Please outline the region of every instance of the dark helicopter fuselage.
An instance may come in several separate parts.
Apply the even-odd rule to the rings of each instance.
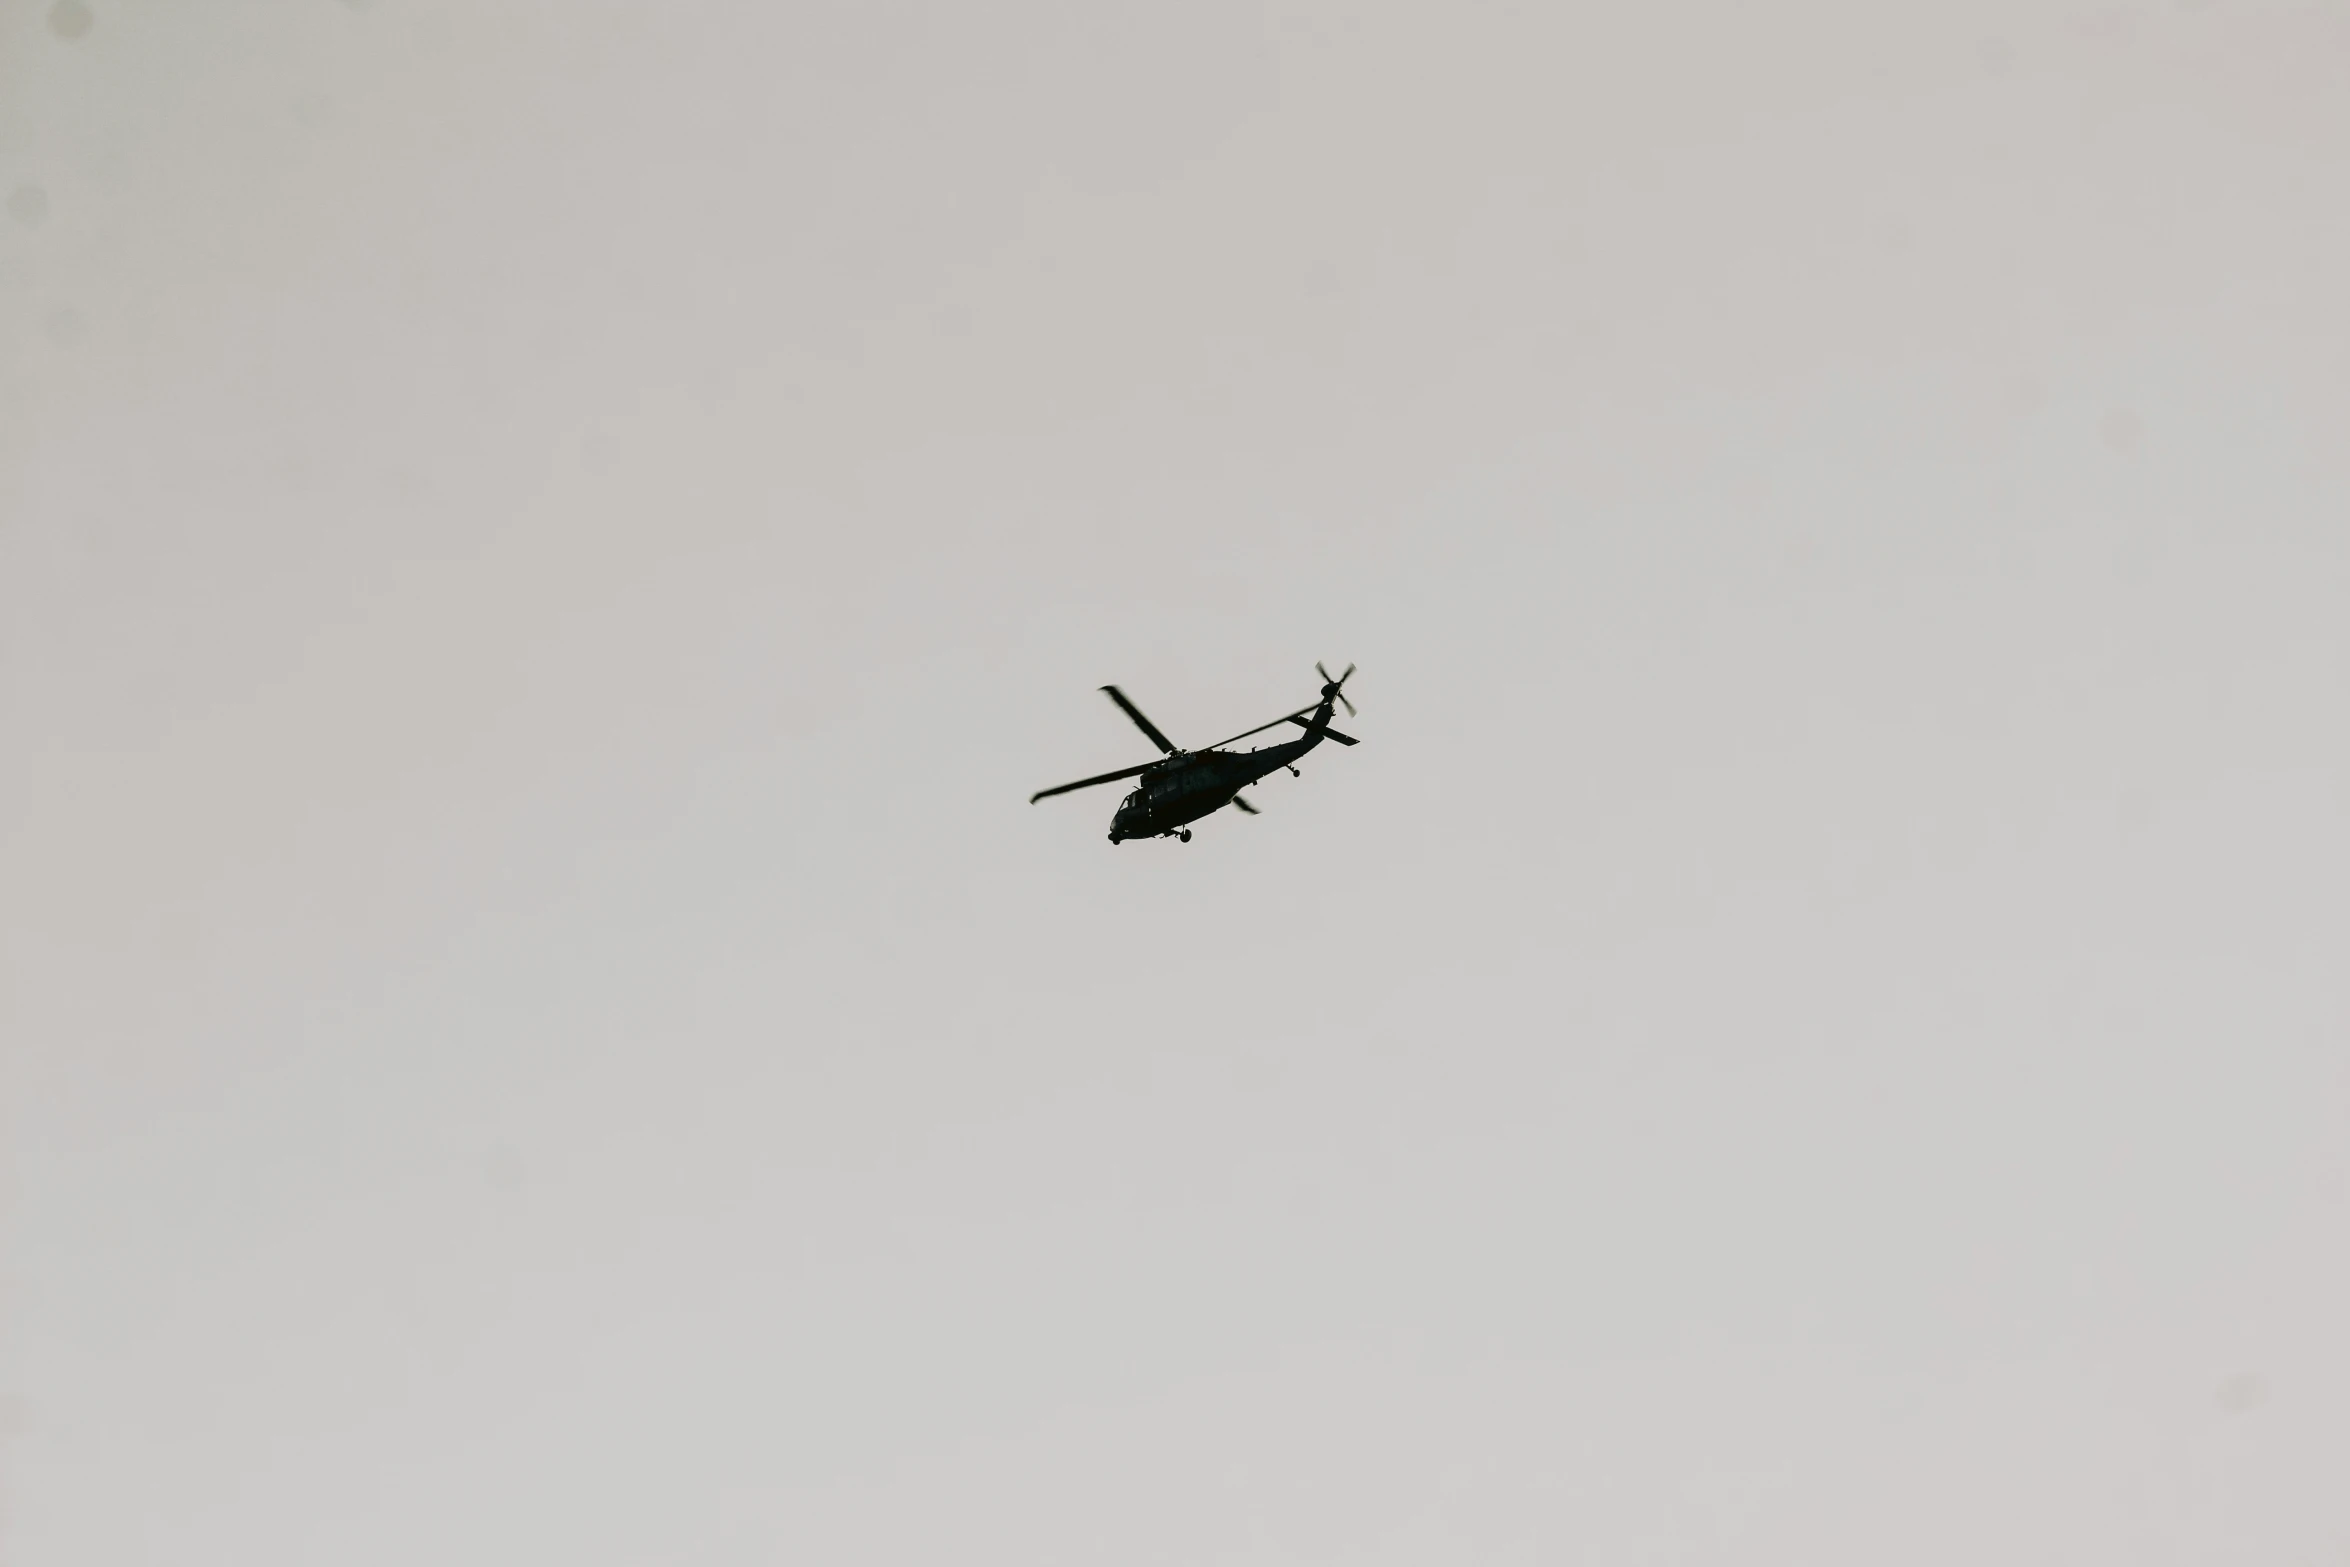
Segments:
[[[1110,842],[1167,835],[1232,803],[1237,792],[1273,772],[1291,765],[1321,742],[1324,730],[1315,727],[1302,739],[1245,752],[1209,751],[1175,754],[1139,774],[1138,785],[1119,805],[1109,835]]]
[[[1193,753],[1177,746],[1114,684],[1100,688],[1162,753],[1162,759],[1099,774],[1035,792],[1029,803],[1131,777],[1138,781],[1116,812],[1108,838],[1114,844],[1133,838],[1173,836],[1187,843],[1192,837],[1187,825],[1230,804],[1251,817],[1259,811],[1238,792],[1281,767],[1296,771],[1294,762],[1326,739],[1351,748],[1358,740],[1331,727],[1335,707],[1344,706],[1351,717],[1355,709],[1341,689],[1354,672],[1354,665],[1335,678],[1317,661],[1323,684],[1318,702],[1260,724]],[[1241,753],[1224,747],[1288,723],[1306,731],[1300,739]]]

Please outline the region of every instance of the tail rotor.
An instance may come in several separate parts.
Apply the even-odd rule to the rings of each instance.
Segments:
[[[1334,699],[1343,706],[1350,717],[1356,716],[1356,710],[1343,693],[1342,687],[1355,671],[1356,666],[1351,663],[1343,674],[1333,678],[1322,664],[1317,660],[1316,668],[1325,682],[1321,694],[1325,700]]]

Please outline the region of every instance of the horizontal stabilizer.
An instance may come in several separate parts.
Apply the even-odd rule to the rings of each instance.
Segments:
[[[1328,738],[1348,747],[1359,743],[1356,739],[1333,729],[1326,729],[1321,732]],[[1292,715],[1287,721],[1310,730],[1312,726],[1307,718]]]

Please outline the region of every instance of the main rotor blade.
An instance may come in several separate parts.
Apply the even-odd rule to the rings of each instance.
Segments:
[[[1213,750],[1286,722],[1298,721],[1301,717],[1314,711],[1312,707],[1298,709],[1295,713],[1285,715],[1223,740],[1205,749]]]
[[[1031,796],[1032,805],[1044,798],[1134,776],[1158,764],[1151,762],[1042,790]]]
[[[1144,734],[1165,753],[1171,754],[1179,749],[1114,685],[1105,685],[1102,689],[1125,713]]]

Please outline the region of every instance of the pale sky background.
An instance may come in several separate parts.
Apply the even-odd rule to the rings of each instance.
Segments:
[[[2350,1550],[2350,7],[2270,4],[920,4],[7,0],[0,19],[0,529],[6,1188],[0,1198],[0,1558],[11,1567],[221,1564],[2338,1564]],[[1314,661],[1358,662],[1356,735],[1177,844],[1104,842],[1115,788],[1028,806],[1032,790],[1150,754],[1095,687],[1112,680],[1193,745],[1311,700]]]

